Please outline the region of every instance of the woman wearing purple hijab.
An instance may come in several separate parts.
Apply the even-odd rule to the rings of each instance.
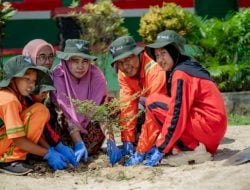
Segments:
[[[94,154],[99,150],[105,138],[104,134],[100,126],[92,124],[89,119],[78,113],[74,108],[71,99],[86,100],[93,100],[98,105],[104,102],[104,100],[107,95],[107,84],[104,76],[101,70],[96,66],[90,63],[96,60],[96,57],[90,55],[89,48],[89,43],[86,41],[78,39],[67,39],[65,46],[64,51],[57,51],[57,56],[61,61],[52,72],[52,77],[56,90],[51,95],[51,100],[62,112],[62,120],[63,128],[66,127],[73,142],[77,163],[82,158],[87,161],[89,153]]]

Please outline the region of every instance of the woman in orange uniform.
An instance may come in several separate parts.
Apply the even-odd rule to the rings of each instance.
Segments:
[[[42,146],[43,139],[41,139],[42,132],[45,124],[49,119],[50,115],[48,110],[42,103],[36,103],[29,107],[24,108],[25,97],[29,95],[34,87],[36,82],[43,76],[46,75],[46,71],[43,67],[37,66],[33,63],[30,57],[16,56],[5,63],[3,67],[3,77],[0,83],[0,162],[0,172],[10,173],[16,175],[23,175],[32,171],[31,167],[21,161],[26,160],[26,154],[31,153],[43,157],[54,170],[67,168],[67,159],[53,148],[47,148]]]
[[[170,156],[164,161],[168,164],[174,166],[191,163],[201,163],[208,160],[211,160],[217,149],[225,133],[227,125],[227,117],[223,99],[216,85],[212,80],[208,72],[197,62],[192,60],[183,53],[183,46],[186,40],[173,31],[167,30],[158,34],[156,41],[145,48],[148,53],[162,68],[166,73],[168,80],[166,84],[167,94],[152,94],[146,101],[146,108],[149,115],[154,121],[154,126],[158,129],[159,133],[155,143],[156,147],[151,150],[151,154],[147,159],[145,165],[150,166],[154,166],[162,159],[164,154],[170,154],[175,152],[176,154]],[[129,161],[129,165],[139,164],[138,159]]]

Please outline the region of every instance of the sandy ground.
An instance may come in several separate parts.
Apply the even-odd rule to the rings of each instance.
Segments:
[[[102,154],[96,157],[92,157],[88,166],[83,164],[77,169],[70,168],[65,171],[53,172],[46,167],[46,163],[42,163],[37,166],[35,172],[26,176],[14,176],[0,173],[0,190],[47,190],[51,189],[56,190],[89,190],[87,189],[97,190],[101,189],[138,190],[142,189],[149,190],[167,189],[182,190],[215,190],[219,189],[226,190],[250,190],[250,164],[246,164],[235,166],[230,165],[226,166],[224,165],[228,158],[238,152],[250,146],[250,125],[247,126],[230,126],[223,141],[220,146],[218,151],[213,161],[209,161],[202,164],[181,166],[182,167],[172,167],[165,165],[152,168],[142,166],[130,167],[124,167],[121,165],[117,165],[113,167],[109,166],[108,164],[106,155]]]

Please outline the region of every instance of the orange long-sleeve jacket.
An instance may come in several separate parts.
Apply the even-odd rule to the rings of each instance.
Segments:
[[[120,116],[121,124],[124,128],[121,133],[121,137],[123,142],[135,142],[136,125],[137,121],[138,109],[139,97],[133,98],[136,93],[144,92],[140,95],[146,97],[153,93],[166,93],[165,83],[166,79],[165,73],[156,62],[151,59],[145,52],[141,52],[139,56],[140,56],[140,63],[141,65],[139,77],[135,78],[136,77],[128,77],[120,71],[118,73],[118,78],[120,86],[120,99],[126,101],[127,103],[125,107],[121,109],[121,114]],[[147,115],[145,121],[142,127],[142,136],[146,136],[144,138],[140,138],[137,146],[137,150],[145,149],[146,144],[149,142],[144,140],[147,139],[148,133],[148,129],[152,128],[152,123],[151,119],[147,119]],[[154,138],[152,135],[148,137],[153,139],[151,140],[155,140],[156,134]]]

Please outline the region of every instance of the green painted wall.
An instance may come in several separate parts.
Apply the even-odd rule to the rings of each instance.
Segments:
[[[214,17],[223,18],[231,11],[238,11],[239,7],[239,0],[199,0],[195,0],[195,13],[200,16],[210,18]]]
[[[62,2],[64,7],[70,6],[72,2],[72,0],[63,0]]]
[[[31,40],[37,38],[41,38],[53,44],[54,45],[58,45],[59,43],[59,30],[57,26],[56,21],[51,19],[40,19],[38,20],[12,20],[8,21],[8,22],[5,28],[4,27],[5,36],[3,39],[3,47],[6,48],[23,48],[26,43]],[[136,41],[140,41],[142,40],[140,36],[139,35],[138,31],[140,19],[139,17],[127,17],[129,18],[125,18],[124,26],[128,29],[130,34],[134,37]]]
[[[128,17],[124,19],[124,27],[128,28],[129,32],[130,35],[134,37],[135,41],[139,42],[139,41],[143,40],[142,39],[139,34],[138,32],[140,20],[140,17]]]
[[[45,40],[53,44],[53,45],[57,45],[59,42],[58,33],[58,29],[55,21],[51,19],[44,19],[38,20],[11,20],[9,21],[4,29],[5,36],[3,40],[2,44],[4,48],[23,48],[25,44],[29,41],[33,39],[40,38]]]

